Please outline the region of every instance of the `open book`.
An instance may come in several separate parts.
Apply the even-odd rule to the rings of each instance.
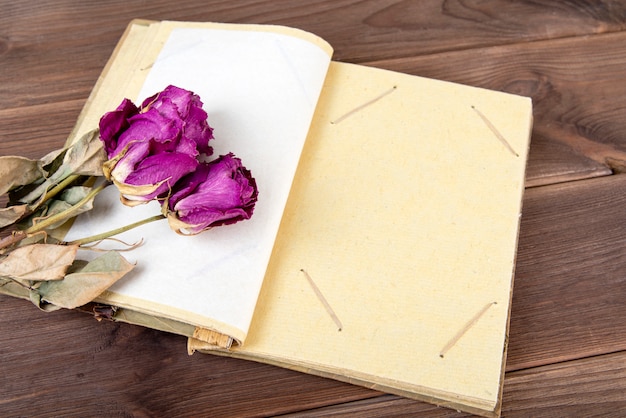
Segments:
[[[118,307],[114,319],[189,336],[189,349],[255,360],[324,376],[488,416],[499,415],[521,203],[533,110],[528,98],[377,69],[331,61],[332,47],[316,36],[290,28],[256,25],[138,21],[131,23],[91,95],[69,140],[97,127],[99,118],[126,97],[138,103],[171,83],[199,94],[215,134],[215,156],[230,150],[240,157],[258,181],[259,198],[253,219],[191,237],[177,237],[165,222],[147,225],[119,237],[127,242],[144,241],[144,245],[125,255],[138,266],[96,301]],[[129,208],[119,203],[117,192],[112,188],[97,197],[94,211],[79,217],[69,233],[72,238],[89,235],[159,212],[151,205]]]

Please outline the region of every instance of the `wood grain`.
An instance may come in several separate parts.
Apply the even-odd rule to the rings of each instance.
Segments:
[[[48,152],[63,146],[84,104],[84,99],[65,102],[37,105],[20,108],[12,108],[0,111],[0,155],[7,155],[16,154],[35,159],[40,158]]]
[[[384,68],[532,97],[534,105],[534,128],[527,174],[527,186],[532,186],[608,175],[626,169],[626,141],[621,133],[626,130],[626,118],[620,117],[626,109],[622,99],[626,94],[626,50],[622,46],[626,41],[626,32],[589,37],[582,40],[568,39],[511,45],[369,63]],[[33,145],[42,142],[47,152],[62,145],[85,99],[81,98],[50,105],[46,104],[0,110],[3,123],[0,127],[0,153],[4,154],[18,142],[24,149],[24,153],[32,157],[37,156],[31,150]]]
[[[31,417],[64,416],[198,416],[245,416],[274,415],[376,396],[377,392],[350,385],[252,362],[199,354],[187,356],[185,338],[131,325],[97,321],[90,316],[79,312],[62,311],[46,314],[38,311],[28,302],[0,295],[0,351],[2,358],[0,365],[0,409],[4,417],[21,416],[26,410]]]
[[[418,417],[425,416],[441,418],[462,418],[472,416],[451,409],[439,407],[435,405],[417,402],[404,398],[392,395],[382,395],[378,397],[360,400],[319,408],[313,410],[301,411],[281,416],[281,418],[293,418],[305,415],[308,418],[320,418],[325,417],[342,418],[352,417],[367,418],[390,417]]]
[[[584,359],[579,361],[559,363],[508,374],[504,389],[503,416],[510,417],[545,417],[564,416],[605,417],[623,417],[626,409],[626,352],[620,352]]]
[[[511,318],[509,351],[507,370],[516,370],[612,352],[626,350],[626,274],[626,252],[624,248],[626,237],[626,175],[614,175],[601,178],[535,188],[527,190],[524,201]]]
[[[547,417],[564,416],[607,417],[623,417],[623,412],[626,408],[626,354],[621,352],[583,359],[579,361],[559,363],[510,373],[506,376],[503,399],[503,417]],[[455,411],[430,405],[418,403],[392,395],[383,395],[379,397],[343,403],[306,411],[306,416],[310,418],[329,417],[351,417],[356,416],[364,418],[386,416],[424,416],[444,418],[461,418],[469,415]],[[283,417],[296,417],[302,414],[287,414]]]
[[[626,33],[620,32],[581,38],[571,38],[455,51],[373,62],[367,64],[419,75],[533,97],[535,124],[526,184],[532,186],[607,175],[614,171],[623,171],[626,167],[626,144],[621,134],[626,128],[622,98],[626,93],[626,51],[622,46],[626,41]],[[80,105],[86,98],[127,20],[119,20],[119,32],[96,30],[81,26],[76,31],[96,32],[93,46],[89,37],[73,37],[71,42],[58,34],[61,28],[53,24],[46,27],[54,36],[39,34],[35,43],[26,36],[23,28],[9,36],[0,62],[2,73],[9,77],[6,83],[0,84],[0,115],[3,121],[0,131],[0,151],[18,140],[29,153],[29,141],[51,139],[49,150],[61,145],[70,130]],[[41,9],[39,13],[61,10],[68,13],[61,4]],[[51,115],[52,125],[32,123],[37,119],[45,119]],[[65,57],[76,56],[76,64],[68,68]],[[98,15],[100,19],[114,18],[103,12]],[[64,50],[76,46],[80,51]]]
[[[464,0],[416,2],[411,0],[319,0],[306,2],[294,1],[245,0],[234,2],[224,0],[205,2],[194,0],[153,0],[148,3],[139,0],[121,1],[82,2],[74,0],[43,0],[36,2],[4,2],[0,20],[0,74],[4,75],[0,88],[0,109],[86,98],[125,27],[133,18],[279,24],[297,27],[313,32],[329,41],[335,48],[335,59],[348,62],[362,62],[472,48],[618,31],[626,28],[626,4],[609,0],[593,2],[567,1],[472,1]]]

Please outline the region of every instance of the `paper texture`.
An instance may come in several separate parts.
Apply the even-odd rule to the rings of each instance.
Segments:
[[[194,237],[180,237],[170,230],[166,222],[137,229],[119,236],[128,243],[143,240],[146,244],[126,254],[129,260],[137,263],[136,269],[114,285],[98,300],[119,306],[148,312],[226,333],[240,341],[244,339],[253,313],[290,187],[330,60],[328,53],[317,45],[301,38],[267,31],[227,31],[217,25],[209,28],[168,28],[169,34],[138,95],[137,103],[171,84],[193,91],[201,97],[216,139],[212,142],[215,156],[231,152],[240,158],[256,179],[259,189],[259,198],[252,220],[215,229]],[[112,229],[160,213],[157,204],[128,208],[119,203],[115,188],[98,195],[94,210],[77,220],[66,239],[73,239]]]
[[[413,397],[486,410],[496,409],[500,392],[526,160],[532,116],[530,99],[349,64],[332,63],[288,204],[250,333],[243,347],[235,348],[234,355],[258,359],[402,394],[411,392]],[[341,330],[307,281],[303,269],[309,274],[341,322]],[[498,138],[493,126],[516,153],[512,153]],[[465,328],[465,332],[448,349],[449,342]],[[491,129],[475,110],[490,118]]]

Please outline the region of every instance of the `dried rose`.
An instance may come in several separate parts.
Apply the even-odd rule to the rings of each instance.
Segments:
[[[128,98],[122,102],[117,109],[104,115],[100,121],[100,136],[109,159],[104,166],[105,176],[117,185],[127,204],[135,204],[166,196],[172,187],[180,178],[194,171],[199,164],[197,158],[200,154],[211,155],[212,149],[208,143],[213,138],[212,129],[207,122],[207,115],[198,96],[191,92],[174,86],[168,86],[165,90],[145,100],[139,109]]]
[[[257,200],[258,191],[255,179],[251,175],[250,171],[243,166],[240,159],[229,153],[218,158],[208,163],[201,163],[195,172],[185,177],[174,186],[173,192],[167,202],[168,218],[171,228],[180,233],[196,234],[215,226],[231,224],[251,217]]]

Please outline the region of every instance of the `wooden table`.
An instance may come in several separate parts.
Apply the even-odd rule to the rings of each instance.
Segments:
[[[41,0],[34,2],[0,0],[0,155],[18,154],[36,158],[63,144],[97,78],[129,20],[136,18],[282,24],[302,28],[322,36],[335,47],[335,59],[531,96],[535,116],[518,255],[503,406],[504,416],[623,416],[626,412],[626,129],[626,1],[504,1],[316,0],[308,2],[271,0],[221,1],[178,0],[120,1]],[[354,386],[261,364],[207,355],[187,356],[184,338],[135,326],[93,320],[90,316],[72,311],[41,313],[27,302],[0,296],[0,416],[274,416],[283,414],[381,416],[464,416],[453,411]]]

